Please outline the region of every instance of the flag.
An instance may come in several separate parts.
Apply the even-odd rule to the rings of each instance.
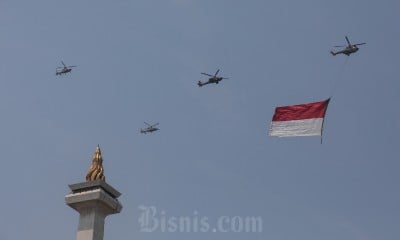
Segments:
[[[322,136],[323,123],[325,115],[330,99],[328,99],[323,101],[303,104],[287,106],[277,107],[275,111],[269,131],[269,136],[280,137],[308,136]]]

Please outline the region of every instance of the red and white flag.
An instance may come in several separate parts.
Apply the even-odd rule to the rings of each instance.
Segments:
[[[280,137],[308,136],[322,136],[323,123],[325,115],[330,99],[328,99],[323,101],[303,104],[287,106],[277,107],[275,111],[269,131],[269,136]]]

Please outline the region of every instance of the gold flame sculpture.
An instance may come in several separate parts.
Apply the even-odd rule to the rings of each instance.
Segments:
[[[98,145],[93,156],[92,164],[91,165],[87,173],[86,177],[86,181],[88,182],[98,180],[105,180],[104,172],[102,164],[103,161],[100,148],[99,145]]]

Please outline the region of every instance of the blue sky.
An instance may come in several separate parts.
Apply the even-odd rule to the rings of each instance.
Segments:
[[[83,181],[98,143],[103,152],[106,181],[122,193],[120,200],[124,207],[122,213],[106,218],[105,239],[230,239],[297,240],[395,240],[399,234],[400,195],[397,190],[399,181],[398,143],[400,110],[396,105],[400,100],[398,71],[400,46],[399,3],[393,0],[373,1],[354,0],[327,2],[309,0],[301,1],[172,0],[102,1],[95,2],[46,0],[32,1],[0,0],[0,151],[1,155],[0,184],[2,191],[0,209],[0,239],[74,239],[78,222],[78,214],[64,204],[64,196],[69,192],[68,185]],[[140,205],[153,206],[171,216],[192,216],[195,211],[213,221],[221,216],[261,216],[264,230],[260,233],[186,233],[140,232]],[[302,138],[268,138],[267,131],[275,107],[323,100],[332,96],[325,122],[323,145],[318,137]],[[344,44],[346,34],[353,43],[366,42],[359,51],[348,58],[342,55],[330,56],[331,46]],[[197,86],[197,80],[206,80],[200,72],[214,73],[218,68],[227,79],[217,85]],[[78,65],[69,75],[55,77],[55,70],[62,59],[67,65]],[[160,131],[147,135],[138,133],[144,122],[159,123]]]

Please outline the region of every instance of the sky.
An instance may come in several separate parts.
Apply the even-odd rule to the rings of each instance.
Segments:
[[[160,240],[168,239],[341,240],[397,240],[399,235],[399,132],[400,109],[396,105],[400,101],[399,82],[400,2],[393,0],[372,1],[350,0],[325,1],[261,0],[124,0],[116,1],[0,0],[0,189],[0,240],[29,239],[75,239],[79,214],[65,204],[64,196],[70,192],[68,185],[83,182],[97,144],[102,149],[103,165],[107,182],[122,193],[119,199],[123,206],[122,213],[106,217],[105,239]],[[322,145],[320,137],[270,138],[267,133],[275,107],[319,101],[332,97],[326,114]],[[262,220],[262,230],[255,232],[235,231],[239,225],[224,224],[224,232],[164,231],[159,227],[150,232],[144,232],[140,222],[144,206],[156,209],[155,220],[188,217],[192,219],[207,219],[212,230],[223,216],[232,223],[252,216]],[[357,53],[350,56],[328,54],[335,45],[344,45],[346,35],[352,43],[366,42]],[[207,78],[200,72],[213,73],[218,70],[228,80],[199,88],[196,83]],[[76,66],[68,75],[56,76],[55,70],[62,62]],[[159,123],[160,130],[151,134],[139,134],[145,123]]]

